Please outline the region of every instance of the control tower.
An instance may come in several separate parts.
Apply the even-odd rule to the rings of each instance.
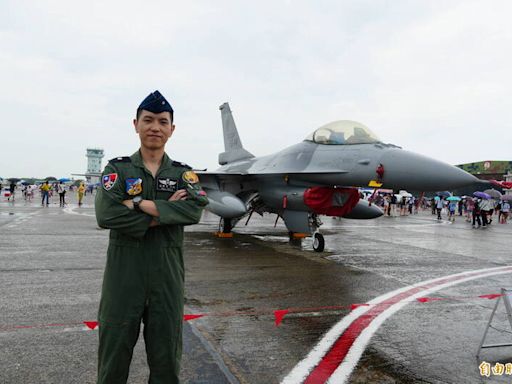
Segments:
[[[104,150],[95,148],[89,148],[86,150],[86,154],[88,161],[87,166],[87,170],[85,174],[87,182],[90,183],[98,183],[101,175],[102,169],[102,165],[101,163],[104,156]]]

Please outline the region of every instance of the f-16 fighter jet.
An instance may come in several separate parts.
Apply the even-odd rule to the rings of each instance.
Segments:
[[[243,147],[228,102],[220,106],[223,127],[225,151],[219,155],[220,168],[213,172],[198,172],[203,187],[207,193],[210,203],[207,209],[220,217],[220,233],[229,234],[240,219],[255,212],[261,214],[265,212],[274,213],[282,218],[291,236],[298,233],[313,236],[313,248],[320,253],[324,248],[324,238],[318,230],[321,224],[318,216],[323,215],[357,219],[369,219],[381,216],[382,212],[379,208],[359,198],[358,187],[367,187],[424,191],[448,190],[476,183],[478,179],[457,167],[414,153],[406,151],[395,145],[382,143],[367,127],[357,122],[345,120],[332,122],[317,129],[302,141],[269,156],[256,157]]]

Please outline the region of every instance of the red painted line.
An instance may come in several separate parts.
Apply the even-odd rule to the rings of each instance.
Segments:
[[[50,327],[59,327],[74,326],[83,324],[83,322],[79,322],[81,323],[57,323],[47,324],[25,325],[0,325],[0,331],[4,330],[21,329],[43,328]]]
[[[406,291],[396,295],[383,302],[376,305],[353,321],[341,335],[316,367],[310,373],[303,384],[318,384],[325,383],[343,361],[348,353],[354,342],[361,333],[374,319],[391,306],[421,291],[450,282],[485,273],[479,272],[475,272],[444,279],[428,284],[412,288]]]

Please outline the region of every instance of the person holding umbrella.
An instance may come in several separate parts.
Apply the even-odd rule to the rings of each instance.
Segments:
[[[471,222],[473,214],[473,212],[475,204],[474,200],[471,197],[467,196],[466,196],[465,200],[466,220],[467,222]]]
[[[510,202],[507,200],[502,200],[501,205],[501,217],[500,222],[501,224],[505,224],[507,223],[510,210]]]
[[[453,200],[450,200],[448,204],[448,220],[452,222],[456,221],[455,220],[455,214],[457,205],[457,201]]]
[[[481,217],[482,221],[482,226],[485,228],[488,224],[487,215],[487,211],[493,208],[493,206],[491,202],[490,203],[491,197],[488,193],[478,191],[473,193],[475,197],[479,198],[478,202],[479,208],[479,213]]]
[[[442,218],[441,214],[444,204],[442,197],[436,196],[436,200],[435,198],[436,204],[437,218],[438,220],[442,220]]]
[[[472,214],[472,227],[475,228],[476,221],[478,223],[478,227],[476,228],[480,228],[481,224],[481,222],[480,215],[481,217],[480,203],[481,199],[476,198],[478,199],[473,199],[474,203]]]
[[[449,221],[454,222],[455,220],[455,213],[458,205],[458,201],[460,201],[460,198],[455,196],[451,196],[446,199],[448,202],[448,217]]]
[[[65,199],[66,189],[64,184],[61,180],[57,186],[57,191],[59,195],[60,205],[60,207],[64,207],[65,205]]]
[[[489,224],[493,223],[492,222],[492,216],[495,210],[500,211],[500,210],[497,206],[499,201],[501,201],[502,195],[500,192],[494,189],[488,189],[483,192],[487,194],[488,194],[492,200],[490,201],[489,202],[489,207],[487,213],[489,217]],[[500,216],[498,220],[499,222],[500,218]]]
[[[491,223],[493,219],[489,220],[489,218],[491,210],[495,207],[493,207],[492,199],[483,199],[480,204],[480,208],[482,220],[482,226],[485,227]]]

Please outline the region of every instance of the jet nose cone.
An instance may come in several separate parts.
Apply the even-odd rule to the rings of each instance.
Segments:
[[[398,149],[393,149],[383,155],[381,161],[385,170],[383,181],[384,186],[395,189],[404,189],[424,191],[429,191],[450,190],[472,184],[479,181],[477,178],[461,169],[443,162],[421,155]]]

